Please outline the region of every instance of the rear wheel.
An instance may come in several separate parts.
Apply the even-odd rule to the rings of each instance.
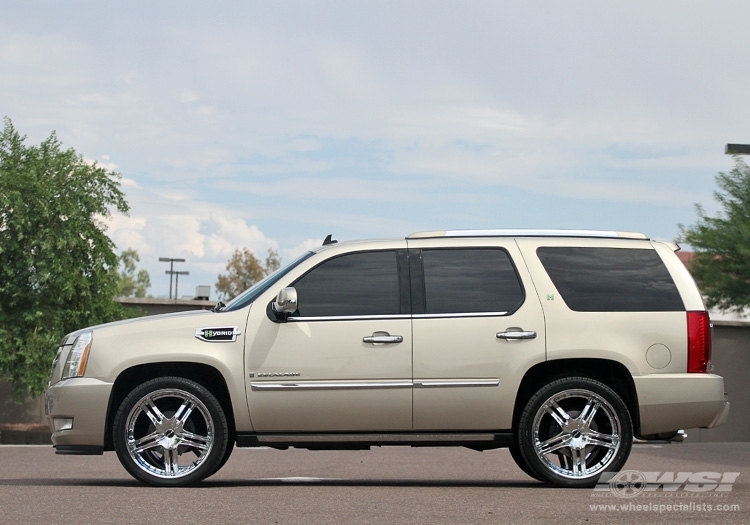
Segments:
[[[604,472],[618,472],[627,460],[632,446],[633,432],[630,416],[626,405],[614,391],[605,385],[590,378],[578,377],[557,380],[541,388],[528,402],[519,420],[518,441],[522,459],[538,478],[561,487],[593,487]]]
[[[122,402],[115,417],[113,438],[119,460],[130,474],[143,482],[157,486],[182,486],[197,482],[214,473],[228,457],[228,439],[229,433],[227,420],[220,404],[210,392],[198,383],[184,378],[174,377],[165,377],[151,380],[135,388]]]

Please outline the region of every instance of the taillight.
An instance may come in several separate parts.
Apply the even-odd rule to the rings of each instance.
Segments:
[[[712,327],[708,312],[704,311],[687,311],[688,340],[688,348],[687,371],[691,373],[706,373],[710,364],[712,345]]]

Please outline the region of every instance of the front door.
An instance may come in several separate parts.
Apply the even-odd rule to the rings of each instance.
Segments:
[[[248,402],[253,426],[257,432],[376,431],[399,431],[412,429],[412,341],[405,243],[399,248],[365,251],[331,256],[291,284],[297,291],[299,309],[285,322],[273,321],[263,305],[253,305],[248,319],[246,361],[248,380]]]

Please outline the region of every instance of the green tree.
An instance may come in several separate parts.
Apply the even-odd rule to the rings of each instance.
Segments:
[[[141,261],[136,250],[132,248],[128,248],[122,252],[119,258],[119,262],[121,269],[118,275],[119,279],[118,284],[118,295],[122,297],[132,297],[141,298],[146,297],[147,289],[151,286],[150,277],[147,271],[141,268],[136,275],[136,263]]]
[[[117,288],[117,259],[112,241],[107,237],[102,219],[110,216],[110,208],[127,214],[128,205],[120,188],[120,175],[88,162],[72,149],[63,150],[54,132],[37,146],[25,144],[26,137],[17,132],[6,117],[0,140],[0,376],[6,375],[14,386],[14,396],[20,397],[27,393],[38,394],[44,390],[52,361],[61,338],[68,332],[87,326],[130,316],[125,308],[113,301]]]
[[[696,225],[688,227],[679,224],[681,233],[678,241],[690,244],[694,249],[695,255],[690,264],[690,269],[710,308],[739,311],[750,306],[750,167],[740,158],[735,156],[735,165],[729,173],[721,172],[716,176],[716,183],[720,189],[714,192],[714,197],[723,209],[714,217],[709,217],[699,203],[695,205],[699,219]]]
[[[269,248],[267,256],[263,263],[247,248],[236,249],[226,265],[227,274],[220,274],[215,286],[221,300],[231,300],[267,275],[279,268],[280,264],[280,258],[278,252],[272,248]]]

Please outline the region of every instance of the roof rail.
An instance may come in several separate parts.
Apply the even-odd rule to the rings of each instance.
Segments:
[[[409,235],[406,239],[411,239],[445,237],[581,237],[604,238],[615,238],[648,240],[647,236],[641,233],[615,231],[593,230],[539,229],[482,229],[480,230],[453,230],[431,231],[419,232]]]

